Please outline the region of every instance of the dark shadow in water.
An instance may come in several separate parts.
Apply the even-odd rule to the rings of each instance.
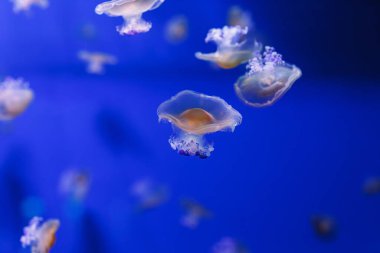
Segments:
[[[105,245],[105,239],[103,234],[103,230],[99,225],[96,220],[95,216],[90,212],[87,210],[85,214],[83,215],[82,226],[82,230],[81,243],[77,245],[83,245],[81,250],[77,252],[90,253],[108,253],[107,247]]]
[[[106,146],[114,153],[117,154],[131,153],[135,155],[147,155],[147,149],[143,144],[143,140],[139,137],[137,128],[135,128],[131,122],[126,119],[123,114],[114,110],[110,109],[103,109],[97,114],[96,119],[96,130]]]

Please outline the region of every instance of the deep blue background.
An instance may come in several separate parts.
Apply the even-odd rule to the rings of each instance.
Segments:
[[[361,192],[366,178],[380,175],[380,101],[379,64],[380,26],[380,1],[276,0],[238,1],[216,0],[173,1],[168,0],[158,9],[144,16],[154,24],[150,33],[127,37],[119,36],[115,29],[123,20],[96,15],[93,11],[98,1],[52,1],[46,10],[34,9],[28,14],[13,15],[11,2],[0,1],[0,76],[24,77],[35,91],[36,99],[24,114],[12,122],[0,125],[0,252],[22,252],[19,242],[22,228],[29,220],[21,208],[26,198],[35,197],[41,201],[42,208],[38,213],[47,218],[59,218],[62,223],[53,252],[74,252],[195,253],[209,252],[212,245],[224,236],[231,236],[245,243],[252,252],[330,253],[345,252],[380,253],[380,196],[368,197]],[[204,45],[204,38],[209,28],[222,26],[226,23],[227,9],[233,4],[239,4],[252,12],[260,40],[277,48],[288,61],[299,66],[304,74],[285,97],[271,108],[257,109],[244,106],[234,94],[232,86],[236,79],[244,73],[244,67],[233,70],[215,70],[206,63],[195,59],[194,51],[213,51],[213,45]],[[218,133],[207,137],[215,143],[215,150],[209,160],[179,156],[170,149],[167,140],[171,133],[170,126],[157,124],[156,108],[162,102],[184,88],[222,97],[243,114],[243,124],[233,133]],[[91,173],[92,185],[84,206],[84,215],[74,220],[66,215],[64,198],[58,194],[59,176],[69,167],[85,168]],[[147,213],[135,213],[129,192],[132,182],[147,177],[167,185],[171,192],[169,202]],[[118,55],[120,64],[107,67],[107,74],[99,77],[86,74],[84,64],[77,60],[76,53],[82,49],[102,51]],[[195,198],[213,212],[214,218],[205,221],[194,231],[181,227],[179,221],[183,211],[179,203],[183,197]],[[168,44],[163,35],[165,23],[176,14],[185,14],[189,19],[189,39],[178,45]],[[325,214],[334,217],[338,225],[337,240],[326,242],[316,237],[310,225],[310,215]],[[84,37],[82,31],[84,25],[92,25],[96,32],[93,38]]]

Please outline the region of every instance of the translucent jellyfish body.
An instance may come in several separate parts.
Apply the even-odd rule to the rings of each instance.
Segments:
[[[38,6],[42,8],[47,8],[49,3],[48,0],[11,0],[13,3],[13,11],[16,13],[23,11],[28,11],[34,4],[34,6]]]
[[[30,221],[30,225],[24,228],[24,234],[20,240],[23,247],[27,247],[27,246],[31,247],[31,253],[49,253],[56,240],[56,236],[55,235],[60,225],[59,220],[49,220],[41,224],[43,218],[35,217]]]
[[[167,200],[168,196],[168,192],[167,188],[163,185],[158,184],[148,179],[144,179],[136,182],[132,185],[131,191],[131,195],[137,199],[138,205],[139,210],[146,210],[154,208],[160,205]]]
[[[187,38],[188,32],[188,21],[185,15],[178,15],[169,20],[165,28],[165,36],[168,42],[173,43],[179,43],[183,41]]]
[[[154,10],[160,6],[165,0],[113,0],[99,4],[96,8],[95,11],[98,15],[105,14],[112,17],[119,16],[123,17],[124,21],[123,25],[117,27],[117,31],[122,35],[132,35],[140,33],[148,32],[151,28],[153,24],[142,19],[142,14],[148,11]]]
[[[105,72],[104,67],[105,64],[114,64],[118,63],[116,57],[108,54],[97,52],[80,51],[78,54],[79,59],[83,61],[87,62],[87,72],[93,74],[102,74]]]
[[[242,117],[240,113],[234,109],[221,98],[213,96],[209,96],[188,90],[186,90],[179,93],[159,106],[157,112],[160,121],[163,120],[170,122],[172,124],[174,133],[169,140],[170,146],[181,155],[192,156],[198,156],[201,158],[207,158],[214,149],[212,144],[206,141],[204,137],[205,134],[221,131],[234,131],[235,127],[241,123]]]
[[[222,238],[219,242],[215,244],[212,250],[212,253],[245,253],[249,252],[244,248],[246,247],[243,246],[238,242],[234,239],[229,237],[224,237],[226,238]]]
[[[221,29],[212,29],[209,31],[205,40],[207,43],[211,41],[215,42],[217,45],[217,52],[205,54],[198,51],[195,56],[199,59],[212,62],[222,68],[227,69],[231,69],[236,67],[239,65],[249,61],[253,57],[256,52],[261,50],[261,44],[247,39],[248,27],[243,28],[239,26],[226,26]]]
[[[33,99],[34,95],[33,91],[29,88],[29,84],[20,79],[6,78],[0,85],[0,120],[11,120],[23,113]]]
[[[249,71],[235,83],[235,89],[236,93],[241,100],[247,104],[254,107],[263,107],[272,105],[280,99],[292,86],[295,81],[300,78],[302,74],[301,70],[294,65],[290,65],[282,60],[282,56],[275,51],[273,47],[265,47],[265,50],[263,54],[257,54],[255,57],[251,59],[247,67]]]
[[[90,178],[88,174],[86,172],[77,170],[67,170],[69,171],[65,171],[61,177],[60,182],[59,189],[61,193],[66,195],[67,196],[71,199],[79,201],[83,200],[87,194],[89,188],[90,182]]]
[[[207,218],[211,218],[211,213],[204,207],[200,204],[196,202],[189,200],[184,200],[183,199],[182,204],[186,211],[185,215],[181,218],[180,223],[184,226],[191,229],[195,229],[199,224],[201,219]]]
[[[247,11],[238,6],[231,6],[228,11],[228,24],[231,26],[238,26],[252,28],[253,26],[253,21],[250,13]]]

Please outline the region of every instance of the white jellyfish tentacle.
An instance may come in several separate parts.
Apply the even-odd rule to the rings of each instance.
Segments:
[[[117,31],[122,35],[134,35],[134,34],[147,32],[151,29],[152,25],[150,22],[146,21],[143,19],[141,13],[140,15],[132,16],[124,16],[124,24],[120,26],[117,26]]]

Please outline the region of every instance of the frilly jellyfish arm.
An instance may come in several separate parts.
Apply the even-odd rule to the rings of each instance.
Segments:
[[[117,26],[117,31],[122,35],[134,35],[140,33],[148,32],[151,29],[152,25],[151,23],[146,21],[142,19],[141,15],[137,15],[139,16],[127,17],[128,16],[123,17],[124,19],[124,24],[120,26]]]

